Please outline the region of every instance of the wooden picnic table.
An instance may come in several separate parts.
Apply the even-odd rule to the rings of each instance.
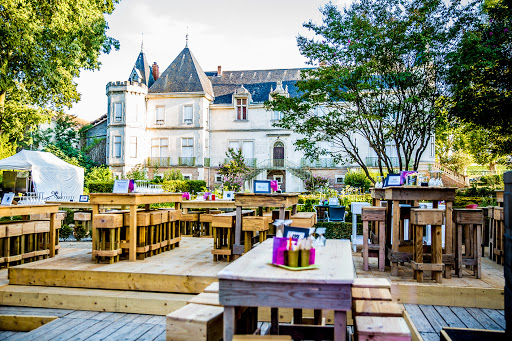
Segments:
[[[346,314],[351,308],[352,301],[351,288],[354,278],[353,263],[350,242],[345,240],[328,240],[325,247],[316,248],[315,262],[319,269],[304,271],[291,271],[271,265],[273,240],[269,239],[259,245],[223,269],[218,273],[219,283],[219,296],[220,304],[224,306],[224,340],[231,340],[236,333],[235,326],[235,307],[270,307],[274,310],[271,331],[279,333],[280,328],[283,333],[285,328],[294,328],[298,334],[301,330],[301,326],[279,326],[277,308],[285,307],[300,309],[319,309],[334,310],[334,339],[339,340],[346,340],[347,325]],[[320,335],[325,335],[326,330],[333,327],[318,326]]]
[[[372,188],[371,190],[372,198],[376,204],[381,200],[387,200],[386,239],[387,248],[391,248],[387,257],[391,262],[391,272],[392,276],[398,276],[398,264],[400,261],[400,242],[399,238],[400,234],[400,201],[411,201],[415,203],[414,206],[418,205],[419,201],[433,201],[433,208],[438,208],[438,201],[445,201],[445,246],[444,251],[445,257],[454,257],[452,217],[452,208],[455,197],[455,187],[429,187],[413,186],[409,187],[405,186],[398,187],[388,187],[380,189]],[[451,272],[452,264],[447,264],[445,275],[447,278],[451,278]],[[392,214],[395,219],[390,219]]]
[[[57,216],[59,205],[51,204],[44,204],[42,205],[20,205],[0,206],[0,217],[27,216],[33,214],[50,214],[50,244],[49,249],[50,251],[49,256],[54,258],[56,251],[55,245],[56,243],[56,236]]]
[[[235,243],[233,246],[233,255],[240,255],[244,253],[245,247],[241,245],[242,225],[242,207],[260,208],[257,211],[258,217],[263,215],[262,207],[279,207],[279,220],[285,220],[285,209],[292,206],[292,215],[297,214],[298,194],[296,193],[281,193],[277,194],[253,193],[236,193],[235,196],[236,216],[235,237]]]
[[[145,205],[145,210],[149,212],[151,204],[166,203],[175,203],[176,209],[180,209],[180,204],[182,201],[182,193],[131,193],[127,194],[111,193],[94,193],[90,195],[90,201],[93,205],[93,221],[95,214],[99,214],[99,209],[101,205],[124,205],[129,206],[130,213],[129,258],[130,261],[135,261],[136,259],[137,222],[137,205]],[[95,225],[93,223],[93,233],[92,237],[93,245],[93,252],[98,238]]]

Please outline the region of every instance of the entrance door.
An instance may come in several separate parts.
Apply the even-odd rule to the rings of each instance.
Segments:
[[[276,167],[284,167],[284,144],[280,141],[279,141],[274,144],[273,151],[273,166]]]

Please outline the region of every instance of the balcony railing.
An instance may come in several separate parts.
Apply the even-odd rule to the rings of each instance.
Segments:
[[[257,161],[257,159],[255,158],[244,158],[245,164],[249,167],[256,167]],[[224,160],[224,164],[228,163],[233,159],[227,158],[225,158]]]
[[[179,166],[195,166],[196,158],[194,157],[179,157]]]
[[[280,168],[284,168],[285,162],[285,160],[283,159],[273,159],[271,160],[272,162],[272,166],[275,167]]]
[[[171,157],[148,157],[147,161],[147,165],[150,167],[168,167],[171,165],[170,158]]]
[[[371,167],[377,167],[379,166],[378,161],[378,157],[366,157],[366,166]],[[399,158],[397,157],[390,157],[391,165],[393,167],[399,167]],[[402,164],[405,164],[405,160],[406,159],[402,158]],[[385,166],[384,160],[382,163],[383,166]],[[410,162],[409,166],[412,166],[412,162]]]
[[[336,167],[336,164],[333,158],[321,158],[318,160],[311,161],[305,158],[301,159],[301,167],[320,168],[332,168]]]

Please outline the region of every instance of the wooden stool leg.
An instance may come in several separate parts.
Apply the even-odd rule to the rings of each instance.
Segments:
[[[415,255],[414,255],[416,264],[417,263],[423,263],[423,227],[418,225],[414,226],[415,232],[415,239],[414,250]],[[415,278],[418,282],[423,282],[423,270],[414,270],[414,274]]]
[[[442,264],[442,229],[441,225],[433,225],[432,228],[432,252],[431,250],[432,259],[431,263],[436,264]],[[432,276],[435,282],[441,283],[442,279],[442,271],[432,271]]]
[[[385,229],[384,222],[378,222],[379,227],[378,231],[379,239],[379,258],[378,262],[379,266],[379,271],[384,273],[385,269]]]
[[[368,257],[368,247],[369,249],[368,240],[368,221],[363,221],[363,268],[364,272],[369,270]]]
[[[456,259],[457,257],[456,264],[456,274],[460,279],[462,276],[462,234],[463,226],[454,224],[454,226],[456,230],[456,253],[457,251]]]
[[[482,234],[483,225],[475,225],[474,228],[475,247],[474,252],[476,261],[476,265],[474,266],[474,270],[476,278],[480,279],[481,277],[481,248],[478,246],[481,244]]]

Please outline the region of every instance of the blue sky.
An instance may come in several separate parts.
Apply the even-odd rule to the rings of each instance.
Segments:
[[[107,112],[107,99],[104,88],[109,81],[127,80],[140,50],[143,33],[145,52],[149,63],[157,62],[162,73],[184,47],[187,30],[189,35],[189,47],[204,70],[213,72],[220,64],[224,70],[265,69],[303,67],[306,60],[299,53],[296,43],[297,34],[308,34],[301,24],[311,19],[316,22],[321,22],[321,15],[318,9],[328,2],[324,0],[261,0],[255,1],[235,0],[190,0],[186,1],[152,0],[121,0],[113,14],[107,18],[110,27],[108,34],[120,41],[121,49],[99,57],[102,64],[100,71],[83,71],[76,81],[82,97],[68,112],[86,120],[93,120]],[[333,2],[342,8],[352,0],[338,0]]]

